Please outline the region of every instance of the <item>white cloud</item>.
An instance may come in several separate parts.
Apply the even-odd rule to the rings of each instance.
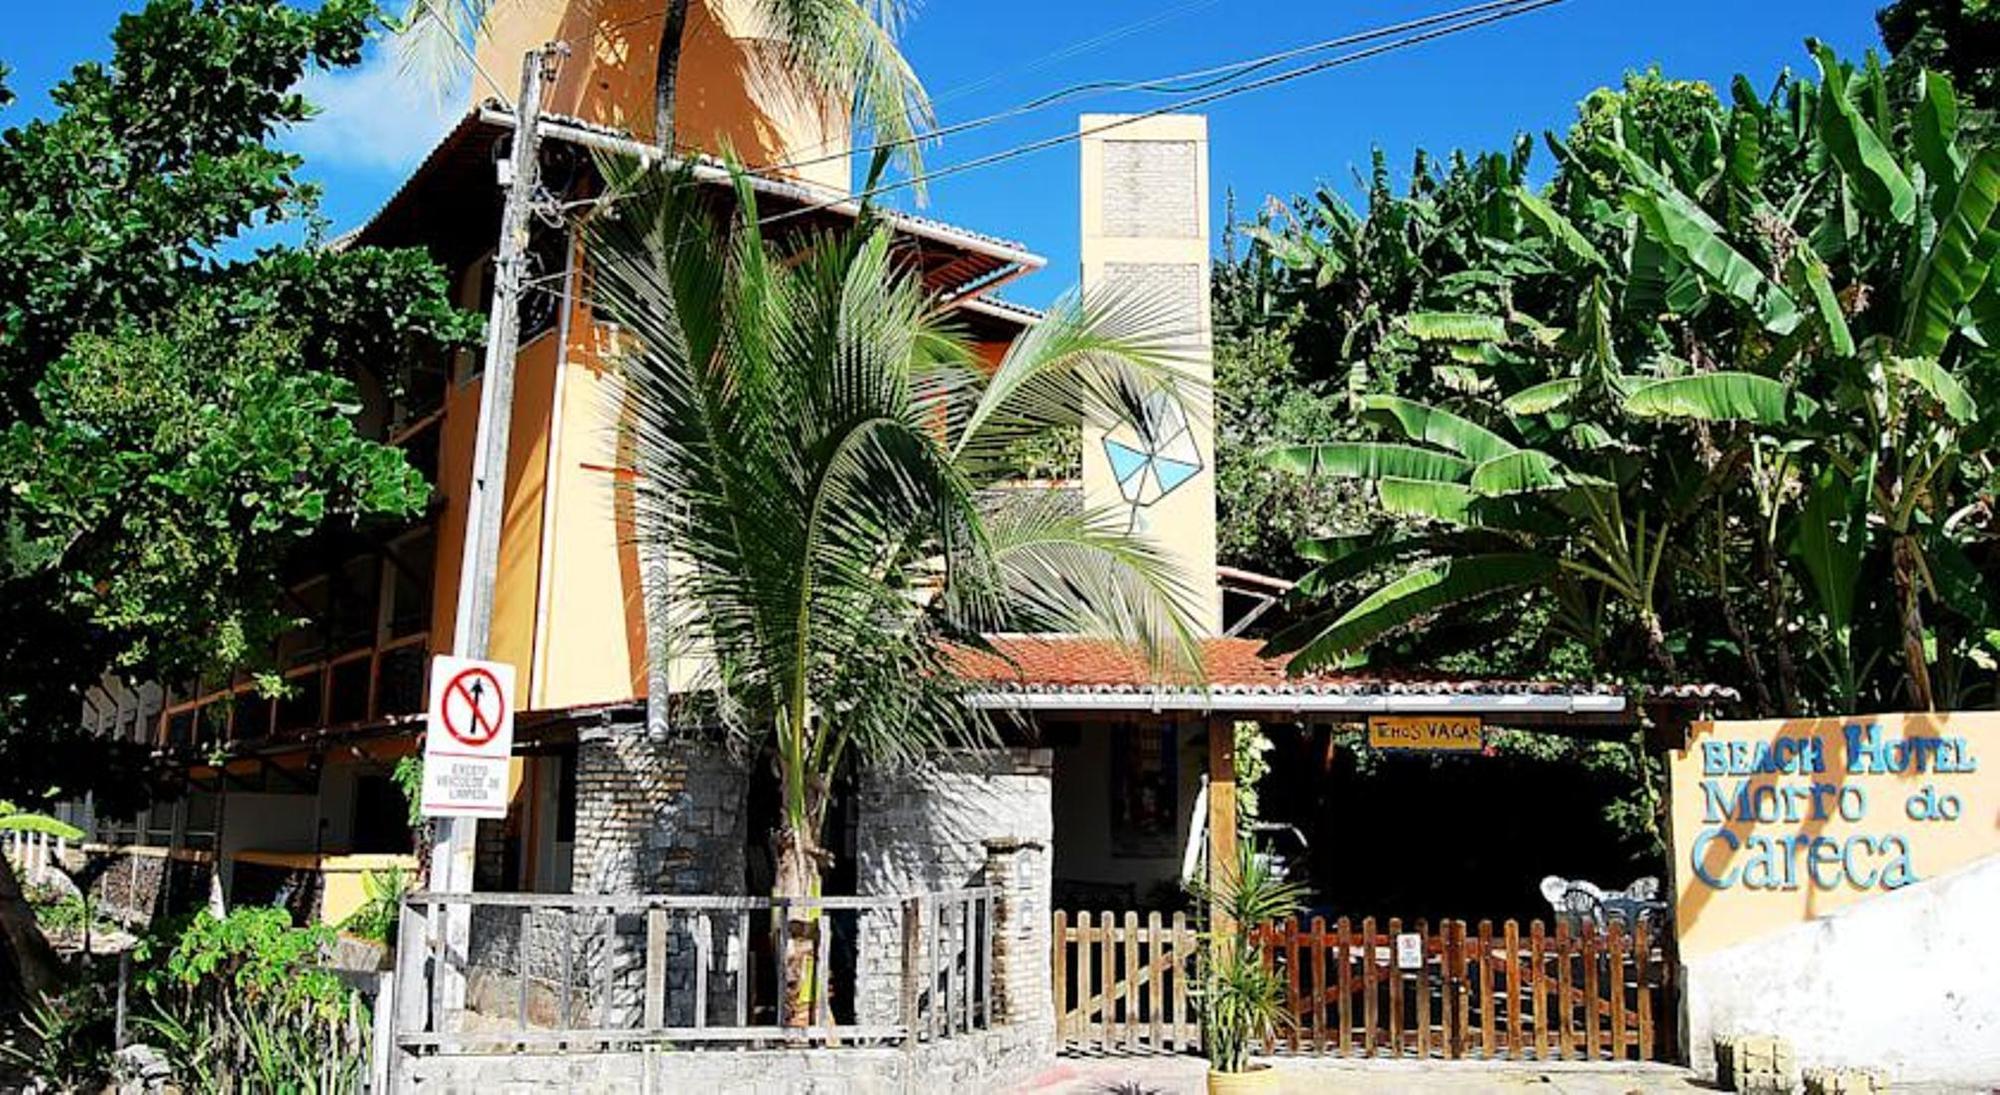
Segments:
[[[400,72],[395,58],[386,50],[372,48],[358,67],[333,71],[313,71],[302,80],[297,90],[321,110],[318,115],[292,132],[286,144],[306,157],[311,167],[403,174],[415,167],[462,113],[466,105],[455,98],[442,102],[429,86]]]

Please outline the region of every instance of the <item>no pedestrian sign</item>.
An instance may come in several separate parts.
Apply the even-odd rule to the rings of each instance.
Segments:
[[[503,817],[508,810],[508,767],[513,741],[514,666],[442,655],[433,659],[430,681],[422,809],[426,817]]]

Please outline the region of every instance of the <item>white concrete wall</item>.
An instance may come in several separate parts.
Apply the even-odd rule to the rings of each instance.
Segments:
[[[232,791],[227,794],[220,851],[225,858],[246,850],[284,852],[310,852],[315,850],[316,794],[251,793]]]
[[[1993,856],[1953,873],[1845,908],[1819,919],[1700,958],[1688,965],[1685,987],[1690,1046],[1697,1069],[1713,1075],[1711,1038],[1717,1034],[1773,1034],[1791,1040],[1801,1066],[1863,1066],[1888,1070],[1894,1080],[2000,1087],[2000,856]]]
[[[1175,728],[1178,777],[1175,827],[1169,852],[1160,856],[1113,855],[1111,838],[1113,737],[1134,731],[1128,726],[1103,724],[1082,726],[1077,742],[1054,749],[1054,830],[1060,836],[1055,848],[1055,878],[1059,883],[1066,880],[1090,883],[1130,884],[1135,901],[1145,902],[1158,887],[1177,888],[1196,799],[1207,764],[1206,735],[1199,723],[1183,723]]]

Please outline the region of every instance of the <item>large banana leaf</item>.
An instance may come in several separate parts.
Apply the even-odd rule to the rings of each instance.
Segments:
[[[1300,475],[1370,480],[1394,477],[1421,480],[1462,481],[1473,471],[1473,462],[1447,453],[1406,444],[1379,442],[1331,442],[1288,446],[1271,450],[1264,455],[1264,462],[1274,469]]]
[[[1608,269],[1609,265],[1600,251],[1564,216],[1551,205],[1525,187],[1516,187],[1513,191],[1516,201],[1534,225],[1538,226],[1565,254],[1578,261],[1600,269]]]
[[[1369,395],[1361,400],[1363,418],[1371,423],[1395,428],[1412,440],[1439,446],[1474,461],[1482,461],[1514,450],[1516,446],[1496,433],[1451,412],[1425,404],[1395,396]]]
[[[1715,372],[1655,381],[1638,387],[1624,400],[1627,412],[1643,416],[1687,418],[1710,421],[1739,421],[1778,426],[1790,420],[1786,386],[1768,377],[1741,372]]]
[[[1892,152],[1847,95],[1847,72],[1830,47],[1816,40],[1809,43],[1822,76],[1823,90],[1818,99],[1817,125],[1823,141],[1850,187],[1868,210],[1901,224],[1910,224],[1916,208],[1916,191]]]
[[[1952,333],[1957,329],[1960,314],[1988,280],[1995,253],[1983,243],[2000,203],[2000,148],[1988,147],[1980,150],[1967,166],[1948,214],[1944,217],[1930,249],[1906,288],[1907,309],[1902,340],[1904,351],[1913,356],[1935,357],[1941,354]]]
[[[1469,485],[1480,495],[1498,496],[1553,489],[1564,485],[1560,462],[1539,450],[1521,449],[1480,463],[1473,471]]]
[[[1319,566],[1300,579],[1294,588],[1296,596],[1319,597],[1332,591],[1341,583],[1350,581],[1384,565],[1422,556],[1474,553],[1508,549],[1509,545],[1504,538],[1487,533],[1450,531],[1434,533],[1405,534],[1393,531],[1383,531],[1354,536],[1336,537],[1301,542],[1298,546],[1301,557],[1321,562]]]
[[[1495,496],[1481,495],[1466,484],[1387,478],[1377,483],[1377,498],[1386,513],[1401,517],[1433,520],[1462,528],[1536,535],[1550,535],[1560,532],[1564,523],[1531,495]]]
[[[1580,393],[1585,382],[1581,377],[1567,377],[1544,382],[1524,389],[1506,398],[1503,405],[1510,414],[1521,415],[1538,415],[1566,405]]]
[[[1777,335],[1787,334],[1797,327],[1801,317],[1796,304],[1787,293],[1724,239],[1711,220],[1683,195],[1636,189],[1626,193],[1626,204],[1639,215],[1648,232],[1677,258],[1705,274],[1723,292],[1755,313],[1763,327]]]
[[[1949,77],[1927,71],[1922,74],[1922,92],[1913,114],[1911,130],[1913,150],[1933,185],[1939,188],[1941,196],[1949,199],[1964,168],[1964,157],[1957,145],[1959,122],[1959,108]]]
[[[1828,659],[1834,681],[1843,701],[1851,704],[1858,689],[1852,651],[1852,633],[1860,578],[1868,554],[1868,499],[1874,466],[1872,459],[1860,477],[1851,480],[1831,465],[1821,471],[1810,485],[1789,545],[1792,554],[1806,570],[1809,586],[1820,608],[1833,649]]]
[[[81,841],[86,834],[80,829],[55,818],[33,813],[14,813],[0,816],[0,832],[18,832],[39,834],[71,841]]]
[[[1498,553],[1446,559],[1417,568],[1382,586],[1345,611],[1303,621],[1275,635],[1266,650],[1274,654],[1293,654],[1291,665],[1296,670],[1307,670],[1334,662],[1419,619],[1460,604],[1506,591],[1544,583],[1557,571],[1555,559],[1543,555],[1523,553]]]
[[[1851,356],[1855,351],[1855,341],[1828,274],[1827,268],[1808,241],[1800,240],[1792,262],[1805,282],[1822,327],[1827,334],[1830,346],[1839,356]]]
[[[1978,408],[1974,399],[1958,380],[1934,358],[1891,358],[1886,364],[1887,371],[1914,383],[1936,401],[1949,417],[1960,424],[1970,422],[1978,418]]]
[[[1504,320],[1494,316],[1472,313],[1432,312],[1415,312],[1402,317],[1399,322],[1412,337],[1427,341],[1464,342],[1504,342],[1508,336]]]

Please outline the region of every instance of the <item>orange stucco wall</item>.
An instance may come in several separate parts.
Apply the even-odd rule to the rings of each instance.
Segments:
[[[1752,940],[1905,886],[1929,880],[2000,852],[2000,712],[1863,715],[1838,718],[1697,723],[1688,747],[1671,757],[1673,863],[1681,954],[1689,959]]]
[[[677,144],[715,154],[733,153],[751,167],[763,168],[843,151],[850,142],[844,111],[821,104],[782,75],[786,68],[769,60],[774,48],[756,21],[752,0],[693,0],[684,36],[675,115]],[[652,137],[654,80],[664,4],[657,0],[514,0],[496,7],[491,34],[482,38],[477,53],[486,75],[474,75],[473,101],[499,95],[509,102],[517,96],[523,54],[550,39],[567,42],[572,50],[547,98],[547,109]],[[850,188],[850,165],[842,158],[781,172],[843,193]]]

